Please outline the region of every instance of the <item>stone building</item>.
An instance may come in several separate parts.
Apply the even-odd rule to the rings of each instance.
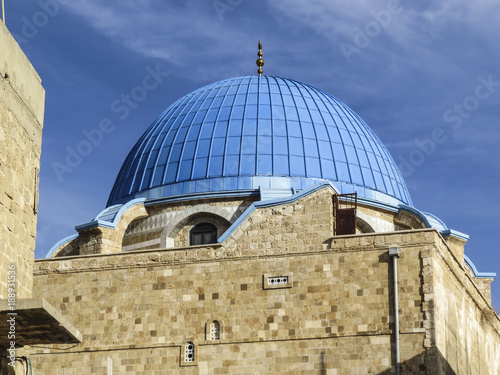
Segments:
[[[33,260],[40,142],[43,119],[44,92],[38,76],[4,26],[0,24],[0,140],[0,211],[0,292],[3,314],[8,314],[8,270],[15,264],[17,283],[16,369],[1,359],[1,374],[23,373],[28,368],[37,374],[336,374],[500,374],[500,320],[491,305],[490,285],[495,274],[479,273],[463,251],[468,236],[451,229],[437,217],[414,207],[400,172],[382,142],[354,111],[328,93],[296,80],[261,75],[227,79],[196,90],[170,105],[144,133],[123,163],[105,209],[91,221],[75,227],[77,233],[55,244],[45,259]],[[8,349],[9,324],[2,318],[0,347]]]
[[[41,344],[50,344],[60,342],[78,342],[82,335],[62,317],[59,311],[42,298],[32,298],[34,257],[38,198],[38,175],[40,160],[45,94],[40,78],[4,24],[0,21],[0,271],[0,346],[2,354],[0,358],[0,374],[24,373],[29,366],[28,352],[23,349],[26,345]]]
[[[227,79],[196,90],[170,105],[149,127],[130,152],[118,174],[106,208],[91,221],[76,226],[77,233],[53,246],[46,258],[35,261],[33,295],[59,307],[64,317],[82,333],[82,342],[76,346],[67,344],[29,351],[34,369],[45,374],[395,374],[500,374],[500,320],[491,305],[490,285],[495,274],[479,273],[463,252],[468,236],[451,229],[437,217],[414,207],[400,172],[384,145],[358,115],[328,92],[294,80],[262,75]]]

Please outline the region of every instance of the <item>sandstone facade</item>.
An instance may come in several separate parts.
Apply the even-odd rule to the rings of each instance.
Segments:
[[[3,23],[0,22],[0,44],[2,48],[0,59],[0,145],[0,184],[2,188],[0,194],[0,298],[7,298],[7,272],[9,264],[16,266],[17,293],[19,297],[24,298],[31,296],[32,280],[32,265],[34,258],[36,227],[36,217],[38,201],[38,173],[40,165],[41,141],[45,93],[39,77],[13,38],[8,32]]]
[[[491,308],[484,282],[474,276],[435,229],[412,228],[398,231],[376,232],[367,223],[390,222],[395,229],[403,214],[361,206],[365,219],[357,234],[333,237],[332,188],[325,187],[282,204],[247,206],[246,213],[235,214],[221,244],[188,247],[187,236],[179,237],[174,247],[150,249],[148,237],[137,237],[136,245],[144,240],[145,248],[116,253],[66,256],[36,261],[34,296],[45,298],[60,309],[83,335],[83,343],[42,349],[32,348],[31,357],[35,368],[42,373],[73,374],[85,373],[100,374],[124,373],[143,374],[291,374],[394,374],[394,308],[393,269],[387,248],[396,246],[403,250],[398,261],[400,342],[402,374],[499,374],[500,321]],[[132,220],[129,214],[125,219],[130,225],[123,233],[131,233],[162,212],[173,212],[178,204],[164,205],[147,208],[148,216]],[[206,202],[182,203],[197,221],[207,210]],[[219,340],[212,340],[208,331],[215,320],[220,325]],[[194,361],[185,361],[187,343],[194,345]],[[241,206],[241,202],[226,200],[212,204],[229,207]],[[193,221],[183,219],[179,233],[187,233]],[[287,281],[269,286],[272,277]],[[406,223],[420,223],[414,218]],[[213,219],[213,212],[205,217]]]

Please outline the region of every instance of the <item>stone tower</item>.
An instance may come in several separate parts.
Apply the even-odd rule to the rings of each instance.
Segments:
[[[0,57],[0,135],[1,146],[0,151],[0,216],[2,220],[0,227],[0,262],[1,266],[0,283],[0,295],[5,298],[7,291],[7,265],[16,265],[17,291],[18,297],[25,298],[31,297],[32,283],[32,270],[34,258],[38,196],[38,174],[40,162],[45,95],[40,78],[3,23],[0,23],[0,43],[2,50]]]
[[[1,351],[0,374],[24,374],[29,364],[27,351],[23,349],[26,345],[62,342],[79,342],[80,334],[71,325],[66,322],[56,309],[44,300],[32,298],[34,257],[38,199],[38,176],[39,172],[45,97],[45,91],[42,86],[40,78],[4,24],[0,21],[0,271],[0,345]]]

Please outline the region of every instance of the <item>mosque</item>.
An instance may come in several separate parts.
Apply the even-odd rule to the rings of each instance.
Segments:
[[[55,244],[45,258],[33,261],[32,300],[44,301],[61,323],[50,344],[27,343],[25,348],[32,370],[40,374],[313,374],[500,374],[500,319],[491,306],[490,286],[495,274],[479,272],[463,252],[468,236],[452,229],[434,215],[415,208],[401,173],[385,146],[365,122],[343,102],[319,88],[292,79],[264,75],[262,47],[259,42],[258,75],[229,78],[208,85],[178,99],[156,118],[131,150],[120,169],[105,208],[91,221],[75,226],[76,233]]]

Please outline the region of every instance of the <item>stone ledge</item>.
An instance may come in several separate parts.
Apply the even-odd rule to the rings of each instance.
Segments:
[[[288,245],[266,250],[243,251],[229,249],[221,244],[195,246],[178,248],[141,250],[110,254],[91,254],[80,256],[62,257],[36,260],[34,266],[34,275],[57,273],[69,273],[86,272],[92,270],[103,270],[132,268],[226,261],[234,261],[248,259],[260,259],[295,256],[304,256],[316,254],[325,254],[335,252],[351,252],[380,251],[394,245],[413,248],[429,243],[433,243],[440,237],[435,229],[427,229],[423,230],[385,233],[351,235],[334,237],[329,240],[337,243],[333,246],[326,244],[326,248],[320,245],[314,246],[290,246],[294,241],[287,241]],[[377,239],[384,239],[383,244],[378,244]],[[415,243],[415,237],[421,238],[419,242]],[[352,246],[348,246],[349,241],[353,241]]]
[[[63,344],[80,343],[82,339],[81,333],[63,317],[59,311],[43,299],[17,299],[15,305],[15,310],[11,310],[7,300],[0,300],[0,313],[5,316],[0,323],[0,346],[10,346],[11,341],[15,342],[16,346],[36,345],[41,344]],[[15,331],[10,330],[10,325],[8,320],[14,317],[15,325]],[[11,332],[16,336],[12,340],[8,337]]]
[[[439,236],[438,231],[434,228],[428,228],[424,229],[375,233],[370,233],[350,235],[344,235],[332,237],[325,241],[330,250],[349,248],[370,248],[374,250],[378,250],[387,248],[391,246],[419,246],[425,244],[433,244]]]
[[[383,330],[381,331],[359,332],[355,334],[328,334],[324,336],[301,336],[282,338],[275,338],[267,339],[263,338],[255,339],[250,338],[241,340],[225,340],[215,341],[205,340],[197,342],[197,346],[202,347],[233,345],[256,344],[264,343],[302,341],[316,340],[349,339],[363,339],[379,337],[385,337],[392,338],[394,334],[392,330]],[[64,351],[64,353],[83,353],[104,351],[109,352],[113,351],[134,350],[151,350],[165,348],[179,348],[184,344],[180,342],[173,342],[171,343],[165,343],[154,345],[138,345],[134,344],[128,345],[117,345],[111,346],[107,345],[99,346],[86,347],[79,346],[77,351],[69,349]],[[40,355],[60,353],[61,348],[53,348],[55,349],[44,348],[43,351],[36,352],[32,351],[29,355]],[[423,334],[420,332],[400,331],[400,335],[407,336],[411,336],[417,334]]]

